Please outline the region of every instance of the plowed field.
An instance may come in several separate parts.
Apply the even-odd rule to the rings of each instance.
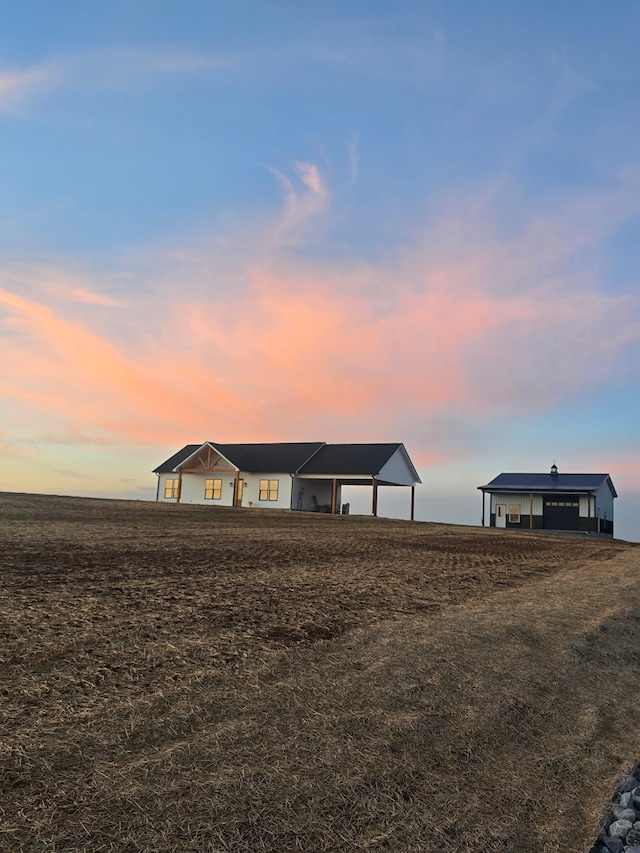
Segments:
[[[587,682],[606,670],[598,625],[625,617],[625,643],[638,641],[637,549],[623,543],[355,517],[0,494],[1,582],[0,846],[11,851],[354,850],[580,850],[596,822],[598,797],[640,744],[638,734],[621,744],[617,726],[591,696],[587,700],[566,673],[568,660]],[[557,820],[562,755],[570,762],[602,725],[613,741],[590,762],[592,792],[581,801],[581,826]],[[569,698],[583,716],[573,732],[574,750],[554,741],[566,727]],[[514,756],[528,754],[526,790],[518,796]],[[625,691],[637,688],[638,666],[624,659]],[[580,646],[591,631],[598,642]],[[539,764],[531,764],[531,751],[539,750]],[[554,780],[545,794],[541,778]]]

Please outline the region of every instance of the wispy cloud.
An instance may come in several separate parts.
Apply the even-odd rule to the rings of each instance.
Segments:
[[[60,299],[66,297],[69,301],[106,307],[125,307],[125,303],[106,295],[77,288],[70,288],[66,289],[60,289],[59,294]]]
[[[274,224],[269,229],[270,241],[280,244],[295,242],[302,237],[301,230],[302,226],[314,219],[324,210],[329,199],[329,193],[322,179],[317,166],[311,163],[297,162],[296,169],[298,179],[306,189],[297,189],[292,180],[275,167],[269,166],[264,166],[278,181],[283,191],[285,203],[282,213],[274,220]]]
[[[27,68],[0,68],[0,112],[17,112],[33,97],[59,85],[64,78],[64,70],[56,63],[52,62]]]
[[[72,91],[91,92],[149,85],[174,77],[216,74],[236,86],[263,85],[266,80],[284,86],[297,86],[298,78],[290,73],[292,67],[302,70],[315,67],[363,78],[381,78],[421,85],[431,82],[441,73],[445,44],[441,31],[434,30],[431,38],[390,40],[387,33],[373,30],[364,22],[354,22],[289,41],[236,46],[234,50],[203,51],[179,44],[144,44],[116,45],[45,57],[39,62],[24,68],[0,67],[0,112],[20,111],[38,95],[58,89]],[[382,54],[386,57],[385,62],[379,62]]]
[[[127,47],[116,47],[91,50],[68,56],[59,62],[64,69],[67,85],[86,90],[118,87],[174,77],[200,74],[228,68],[232,61],[224,57],[168,45],[140,45]]]
[[[95,91],[147,82],[173,76],[183,76],[204,73],[228,67],[232,61],[224,58],[170,46],[137,46],[90,50],[79,53],[55,56],[29,67],[22,68],[0,67],[0,112],[10,113],[23,112],[27,104],[39,96],[58,89],[88,91]]]
[[[49,263],[37,262],[13,262],[7,261],[0,267],[4,285],[7,290],[27,298],[32,294],[47,304],[54,305],[63,302],[109,307],[124,307],[126,303],[103,291],[109,286],[107,282],[99,282],[88,272],[80,269],[78,264],[72,265],[70,261],[58,261]]]

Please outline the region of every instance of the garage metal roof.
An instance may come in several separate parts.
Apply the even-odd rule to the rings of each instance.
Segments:
[[[550,473],[502,473],[487,484],[477,488],[489,492],[564,492],[568,493],[593,492],[602,487],[607,481],[614,497],[617,495],[609,474],[563,474],[559,473],[554,476]]]

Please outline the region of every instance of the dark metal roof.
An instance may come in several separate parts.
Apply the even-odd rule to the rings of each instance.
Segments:
[[[208,444],[214,448],[239,470],[250,473],[299,473],[305,475],[376,476],[397,451],[401,450],[405,461],[416,482],[421,482],[403,444],[338,444],[328,445],[322,442],[245,444],[218,444],[211,441],[203,444],[189,444],[155,469],[153,473],[164,473],[174,471],[191,456]]]
[[[240,471],[255,473],[268,473],[273,472],[294,473],[318,451],[323,447],[323,442],[303,442],[298,443],[230,444],[212,444],[222,455],[236,466]]]
[[[542,474],[530,473],[501,473],[494,480],[478,489],[494,492],[498,491],[513,492],[564,492],[568,493],[589,492],[595,491],[602,487],[607,480],[614,497],[618,497],[609,474],[559,474],[553,476],[549,473]]]
[[[405,460],[417,483],[421,481],[404,448],[401,443],[387,444],[336,444],[326,445],[298,472],[303,475],[309,474],[328,475],[332,474],[347,475],[373,476],[379,474],[383,467],[400,448],[404,451]]]
[[[171,472],[202,446],[201,444],[191,444],[185,446],[155,469],[154,468],[153,473],[160,473]]]

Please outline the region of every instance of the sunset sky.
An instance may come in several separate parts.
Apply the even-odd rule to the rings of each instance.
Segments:
[[[555,459],[560,472],[609,472],[617,489],[616,534],[640,542],[640,51],[640,5],[634,0],[493,2],[408,0],[112,0],[108,2],[26,0],[3,8],[0,55],[0,490],[153,499],[153,468],[186,443],[259,441],[404,442],[423,479],[416,506],[419,519],[479,524],[482,504],[476,488],[503,471],[546,471]],[[383,499],[380,512],[406,514],[409,498],[393,493]]]

